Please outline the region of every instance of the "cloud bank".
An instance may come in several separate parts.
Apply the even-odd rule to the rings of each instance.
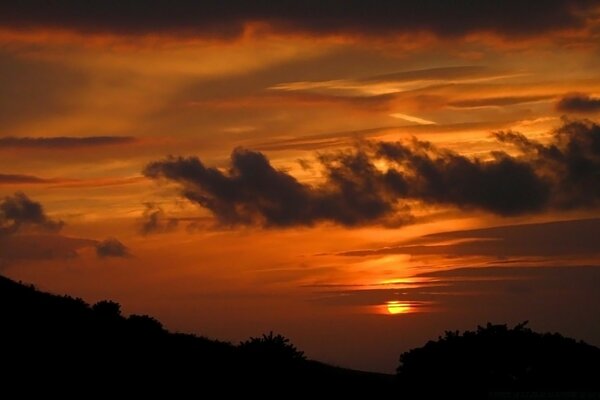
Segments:
[[[511,131],[494,133],[498,141],[518,148],[522,154],[514,157],[503,151],[492,152],[488,158],[470,158],[416,139],[406,142],[365,142],[350,150],[319,155],[319,161],[325,180],[314,186],[302,183],[286,172],[274,168],[264,154],[240,148],[231,153],[231,166],[227,172],[205,165],[196,157],[171,157],[148,164],[142,173],[152,179],[165,179],[179,184],[182,196],[207,209],[224,225],[308,226],[321,222],[331,222],[347,226],[370,224],[396,225],[411,221],[410,207],[414,202],[485,211],[503,216],[540,212],[550,208],[559,209],[594,207],[600,205],[600,126],[590,121],[567,122],[554,132],[551,143],[545,144],[527,139],[524,135]],[[385,168],[377,167],[383,163]]]
[[[94,0],[83,2],[65,0],[49,2],[41,0],[32,0],[24,2],[3,2],[0,6],[0,26],[11,28],[41,28],[68,29],[86,33],[144,34],[161,32],[227,38],[240,36],[248,24],[261,24],[279,32],[299,32],[318,35],[327,34],[389,35],[396,33],[430,32],[440,36],[460,36],[475,32],[491,32],[506,36],[535,36],[558,30],[581,28],[586,24],[589,14],[597,4],[587,0],[549,0],[542,2],[526,2],[515,0],[477,2],[466,0],[453,1],[423,0],[366,2],[359,0],[252,2],[237,0],[179,1],[175,4],[166,0],[139,1],[135,0],[107,1]]]

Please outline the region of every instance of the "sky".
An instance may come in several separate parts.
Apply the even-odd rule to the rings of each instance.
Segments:
[[[600,2],[583,0],[519,1],[281,1],[276,3],[236,1],[29,1],[0,3],[0,274],[37,285],[42,290],[81,297],[90,303],[107,298],[120,302],[124,312],[154,315],[170,329],[236,342],[271,331],[283,334],[310,357],[336,365],[372,371],[394,372],[400,353],[451,330],[472,329],[487,322],[515,324],[528,320],[533,330],[556,331],[600,346],[600,74]]]

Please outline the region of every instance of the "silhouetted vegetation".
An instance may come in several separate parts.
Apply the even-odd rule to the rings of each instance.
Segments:
[[[238,347],[241,353],[252,357],[261,356],[262,360],[271,363],[280,363],[278,362],[291,363],[306,360],[304,353],[298,350],[294,345],[290,343],[289,339],[281,335],[274,335],[272,331],[268,335],[264,334],[258,338],[252,338],[241,343]]]
[[[43,293],[34,288],[0,277],[0,335],[3,385],[18,384],[23,398],[32,393],[59,393],[64,396],[86,398],[90,395],[124,393],[143,396],[162,394],[166,398],[200,396],[221,398],[230,395],[259,395],[263,398],[318,397],[324,394],[354,396],[361,394],[369,398],[395,397],[406,398],[431,398],[432,394],[461,394],[463,398],[486,398],[490,392],[519,391],[596,391],[600,389],[600,349],[556,334],[538,334],[521,324],[513,328],[489,324],[472,332],[448,332],[437,340],[402,354],[396,380],[390,375],[369,373],[334,367],[308,359],[285,337],[272,332],[234,345],[193,335],[169,332],[153,317],[142,315],[123,316],[118,302],[102,301],[90,306],[80,299]]]
[[[401,355],[400,364],[397,370],[400,387],[407,393],[426,395],[433,392],[442,393],[460,393],[464,396],[481,397],[490,392],[571,391],[592,391],[600,389],[600,349],[593,346],[564,337],[558,334],[539,334],[526,327],[527,321],[512,328],[502,325],[488,324],[484,327],[479,326],[476,331],[467,331],[463,333],[456,331],[448,331],[436,341],[430,341],[425,346],[411,350]]]

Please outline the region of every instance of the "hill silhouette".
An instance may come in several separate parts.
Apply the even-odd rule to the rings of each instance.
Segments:
[[[463,398],[488,398],[490,392],[527,391],[600,391],[600,349],[559,335],[534,333],[523,324],[512,327],[489,324],[472,332],[448,332],[437,340],[402,354],[396,376],[364,372],[335,367],[307,359],[286,337],[271,333],[245,341],[237,345],[188,334],[172,333],[166,330],[158,320],[146,315],[122,315],[119,303],[102,301],[90,306],[80,299],[40,292],[34,286],[21,284],[0,276],[0,302],[1,388],[17,387],[21,396],[58,393],[65,397],[87,397],[94,395],[132,394],[136,396],[193,397],[257,396],[261,398],[318,397],[322,395],[379,398],[431,398],[431,394],[461,394]]]
[[[339,368],[306,359],[285,337],[271,333],[257,338],[251,338],[238,346],[189,334],[169,333],[158,320],[146,315],[122,316],[119,304],[111,301],[102,301],[90,306],[80,299],[49,294],[0,276],[0,335],[3,384],[14,383],[24,395],[29,391],[51,392],[76,396],[81,386],[87,394],[128,393],[138,395],[199,396],[216,393],[221,397],[242,393],[272,398],[281,398],[319,393],[344,394],[373,392],[383,394],[391,392],[394,382],[393,375],[370,373]]]

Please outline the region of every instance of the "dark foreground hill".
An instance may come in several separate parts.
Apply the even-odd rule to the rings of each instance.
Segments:
[[[140,396],[161,394],[166,397],[225,398],[242,393],[274,398],[329,393],[345,394],[372,393],[383,395],[391,392],[395,382],[393,375],[369,373],[338,368],[309,360],[283,337],[271,334],[249,340],[237,346],[193,335],[167,332],[153,317],[134,315],[124,318],[117,303],[105,301],[90,306],[80,299],[43,293],[30,286],[23,285],[0,276],[0,391],[8,384],[16,384],[24,395],[30,391],[60,393],[86,398],[91,394],[117,395],[124,392]]]
[[[556,334],[538,334],[521,325],[511,329],[503,325],[490,325],[473,332],[447,332],[445,336],[402,354],[397,376],[348,370],[309,360],[282,336],[270,334],[235,345],[192,335],[168,332],[153,317],[136,315],[122,316],[118,303],[103,301],[91,306],[79,299],[45,293],[0,276],[0,393],[17,388],[20,399],[32,394],[60,394],[64,397],[88,398],[102,395],[117,398],[122,395],[147,396],[173,398],[220,398],[257,396],[261,398],[319,398],[326,394],[331,397],[400,398],[429,398],[460,393],[462,398],[489,398],[490,394],[511,391],[529,392],[600,391],[600,349]]]

